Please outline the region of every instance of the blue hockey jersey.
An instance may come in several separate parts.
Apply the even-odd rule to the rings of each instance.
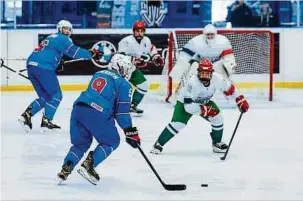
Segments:
[[[72,40],[67,36],[61,33],[58,33],[50,35],[47,38],[42,41],[39,45],[31,54],[27,60],[27,65],[35,66],[43,68],[48,70],[55,71],[59,64],[63,55],[65,55],[74,59],[84,58],[85,59],[90,59],[92,55],[88,50],[79,47],[73,44]]]
[[[130,115],[130,108],[132,93],[132,88],[130,84],[126,79],[122,77],[116,72],[112,70],[104,70],[98,72],[94,74],[90,82],[86,91],[82,92],[79,98],[75,101],[74,105],[80,102],[87,104],[106,115],[113,116],[117,121],[119,125],[122,129],[132,127],[132,123]]]

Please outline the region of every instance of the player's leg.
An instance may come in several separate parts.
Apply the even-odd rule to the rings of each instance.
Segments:
[[[53,123],[52,122],[53,118],[62,99],[62,94],[58,79],[56,73],[51,71],[44,70],[42,69],[40,73],[39,80],[44,90],[48,95],[48,99],[46,100],[45,109],[45,113],[42,119],[41,126],[44,129],[51,129],[49,130],[56,129],[60,129],[61,127]]]
[[[44,90],[38,79],[36,77],[39,75],[36,75],[37,69],[36,71],[37,68],[29,66],[28,67],[28,75],[31,82],[39,98],[35,99],[26,109],[21,115],[21,118],[19,118],[19,122],[24,126],[27,131],[28,131],[28,127],[30,129],[32,129],[32,125],[31,118],[32,117],[42,109],[43,109],[46,103],[46,101],[45,100],[48,95],[47,94]]]
[[[109,113],[103,112],[101,113],[93,108],[89,108],[90,115],[95,118],[87,119],[83,119],[82,121],[85,126],[92,134],[98,143],[97,147],[92,151],[89,152],[87,158],[83,162],[78,172],[84,177],[91,182],[96,183],[99,179],[99,174],[95,171],[95,167],[96,167],[107,158],[108,158],[111,153],[118,147],[120,142],[120,138],[117,130],[115,124],[114,118],[110,117]]]
[[[91,118],[89,111],[84,109],[80,106],[76,105],[73,109],[71,114],[70,125],[70,133],[71,143],[72,145],[63,162],[62,169],[58,176],[60,178],[63,180],[66,180],[68,176],[79,162],[83,156],[84,154],[89,148],[91,144],[93,139],[92,135],[89,131],[82,123],[82,118],[92,119]]]
[[[225,152],[228,147],[225,143],[221,141],[223,136],[223,127],[224,129],[223,121],[223,117],[218,107],[215,102],[211,101],[210,101],[205,105],[210,106],[211,106],[216,109],[218,113],[217,115],[213,117],[210,117],[204,118],[211,123],[212,130],[210,134],[210,135],[212,139],[212,143],[213,151],[217,153],[225,153]]]
[[[189,120],[192,116],[193,115],[185,111],[184,104],[178,101],[177,102],[175,106],[173,116],[171,121],[165,128],[161,133],[153,147],[153,150],[152,148],[151,153],[158,154],[163,151],[163,146],[169,141],[185,127]]]
[[[132,98],[131,109],[131,113],[134,114],[142,115],[143,114],[143,110],[142,110],[137,107],[140,103],[144,97],[148,90],[148,83],[144,75],[140,70],[137,69],[132,73],[131,78],[129,81],[131,84],[135,86],[135,89]]]

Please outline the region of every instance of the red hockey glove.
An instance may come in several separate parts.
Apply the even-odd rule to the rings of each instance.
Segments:
[[[162,57],[161,59],[161,56],[157,54],[157,55],[154,56],[152,60],[155,65],[159,67],[163,67],[164,65],[164,61]]]
[[[92,53],[92,57],[94,60],[98,60],[97,61],[101,59],[104,54],[104,52],[103,52],[98,49],[93,48],[93,49],[88,50]]]
[[[249,107],[249,105],[247,101],[243,95],[240,95],[240,96],[236,98],[236,103],[240,111],[240,112],[244,113],[248,111]]]
[[[135,127],[132,127],[124,129],[124,132],[126,136],[126,142],[131,146],[134,148],[137,148],[140,143],[140,139],[137,128]]]
[[[216,108],[214,108],[211,106],[209,106],[201,105],[201,116],[204,117],[212,117],[216,116],[219,112]]]
[[[133,57],[132,60],[134,65],[138,68],[143,68],[147,66],[147,62],[143,59],[145,58],[139,57]]]

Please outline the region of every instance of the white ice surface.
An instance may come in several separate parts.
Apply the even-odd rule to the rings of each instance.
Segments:
[[[303,90],[283,90],[278,93],[279,99],[272,103],[266,102],[252,102],[250,111],[243,116],[228,156],[224,162],[219,159],[220,155],[212,153],[209,131],[211,126],[205,121],[197,117],[193,117],[186,128],[166,145],[162,155],[151,155],[149,151],[163,129],[170,121],[173,110],[172,106],[155,100],[152,96],[146,98],[141,106],[145,111],[145,115],[140,118],[134,118],[134,123],[139,129],[142,140],[142,147],[164,181],[169,184],[187,184],[187,191],[169,192],[164,190],[139,152],[125,143],[123,134],[121,133],[121,143],[117,150],[96,169],[102,178],[96,187],[84,180],[75,170],[64,186],[56,186],[56,176],[61,167],[64,158],[70,146],[69,137],[69,121],[72,103],[76,99],[80,92],[64,92],[63,100],[56,114],[54,122],[62,125],[62,130],[57,133],[41,133],[39,128],[41,119],[41,112],[33,118],[34,129],[27,135],[18,124],[16,120],[27,106],[36,96],[33,92],[20,93],[8,92],[1,94],[1,199],[6,200],[84,200],[228,200],[303,200],[303,151],[302,147],[303,137]],[[222,108],[225,124],[223,140],[228,143],[240,113],[236,109],[228,108]],[[202,188],[200,183],[209,183],[209,188]]]

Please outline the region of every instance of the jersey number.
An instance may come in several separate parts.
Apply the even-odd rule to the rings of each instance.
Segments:
[[[92,88],[98,92],[99,93],[101,93],[104,88],[105,87],[107,83],[105,79],[103,78],[99,78],[95,79],[92,83]]]
[[[43,50],[49,43],[49,41],[48,40],[44,40],[38,45],[39,46],[35,48],[34,51],[35,52],[37,52]]]

